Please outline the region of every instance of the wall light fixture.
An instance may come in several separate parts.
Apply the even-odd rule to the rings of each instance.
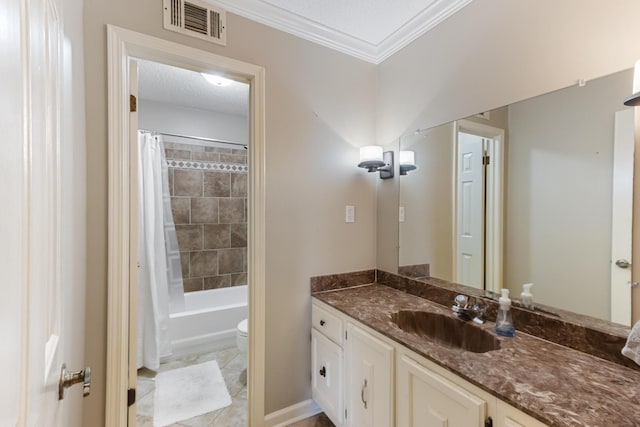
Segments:
[[[388,151],[384,152],[381,146],[365,146],[360,148],[360,162],[357,166],[368,170],[368,172],[380,172],[380,179],[386,179],[394,177],[393,151]]]
[[[634,70],[633,89],[633,93],[623,100],[624,105],[631,106],[636,106],[640,105],[640,59],[635,64]]]
[[[417,169],[415,162],[415,155],[414,151],[402,150],[399,154],[399,163],[400,175],[407,175],[409,172]]]

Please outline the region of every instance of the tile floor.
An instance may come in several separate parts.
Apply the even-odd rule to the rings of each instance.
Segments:
[[[229,392],[232,398],[232,404],[224,408],[173,424],[169,427],[245,427],[247,423],[247,388],[241,381],[241,375],[246,366],[246,359],[235,347],[227,349],[203,353],[197,353],[176,357],[162,364],[159,370],[161,372],[214,360],[217,361]],[[137,427],[153,427],[155,372],[142,368],[138,372]]]
[[[217,361],[232,399],[231,405],[209,413],[173,424],[169,427],[247,427],[247,387],[243,385],[241,377],[244,369],[246,369],[246,358],[235,348],[230,348],[213,352],[197,353],[176,357],[160,365],[160,372],[206,362],[212,360]],[[143,368],[138,371],[137,427],[153,427],[154,396],[155,384],[155,372]],[[336,427],[322,412],[321,414],[293,423],[288,427]]]

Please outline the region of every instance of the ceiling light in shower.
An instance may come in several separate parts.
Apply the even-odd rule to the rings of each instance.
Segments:
[[[204,73],[201,73],[202,75],[207,81],[213,85],[217,86],[222,87],[230,85],[233,81],[233,80],[222,77],[222,76]]]

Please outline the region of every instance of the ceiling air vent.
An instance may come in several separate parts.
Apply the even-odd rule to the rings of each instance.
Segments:
[[[172,31],[213,42],[222,45],[226,45],[226,11],[211,6],[198,0],[163,0],[164,16],[164,28]]]

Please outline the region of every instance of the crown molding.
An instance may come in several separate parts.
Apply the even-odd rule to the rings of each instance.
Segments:
[[[450,1],[438,0],[418,14],[380,43],[377,47],[377,65],[418,38],[435,27],[470,3],[473,0],[456,0]]]
[[[230,12],[338,51],[371,63],[378,64],[413,41],[468,4],[473,0],[437,0],[411,19],[404,25],[378,44],[374,44],[328,27],[294,13],[259,0],[207,0],[207,3],[220,7]]]

